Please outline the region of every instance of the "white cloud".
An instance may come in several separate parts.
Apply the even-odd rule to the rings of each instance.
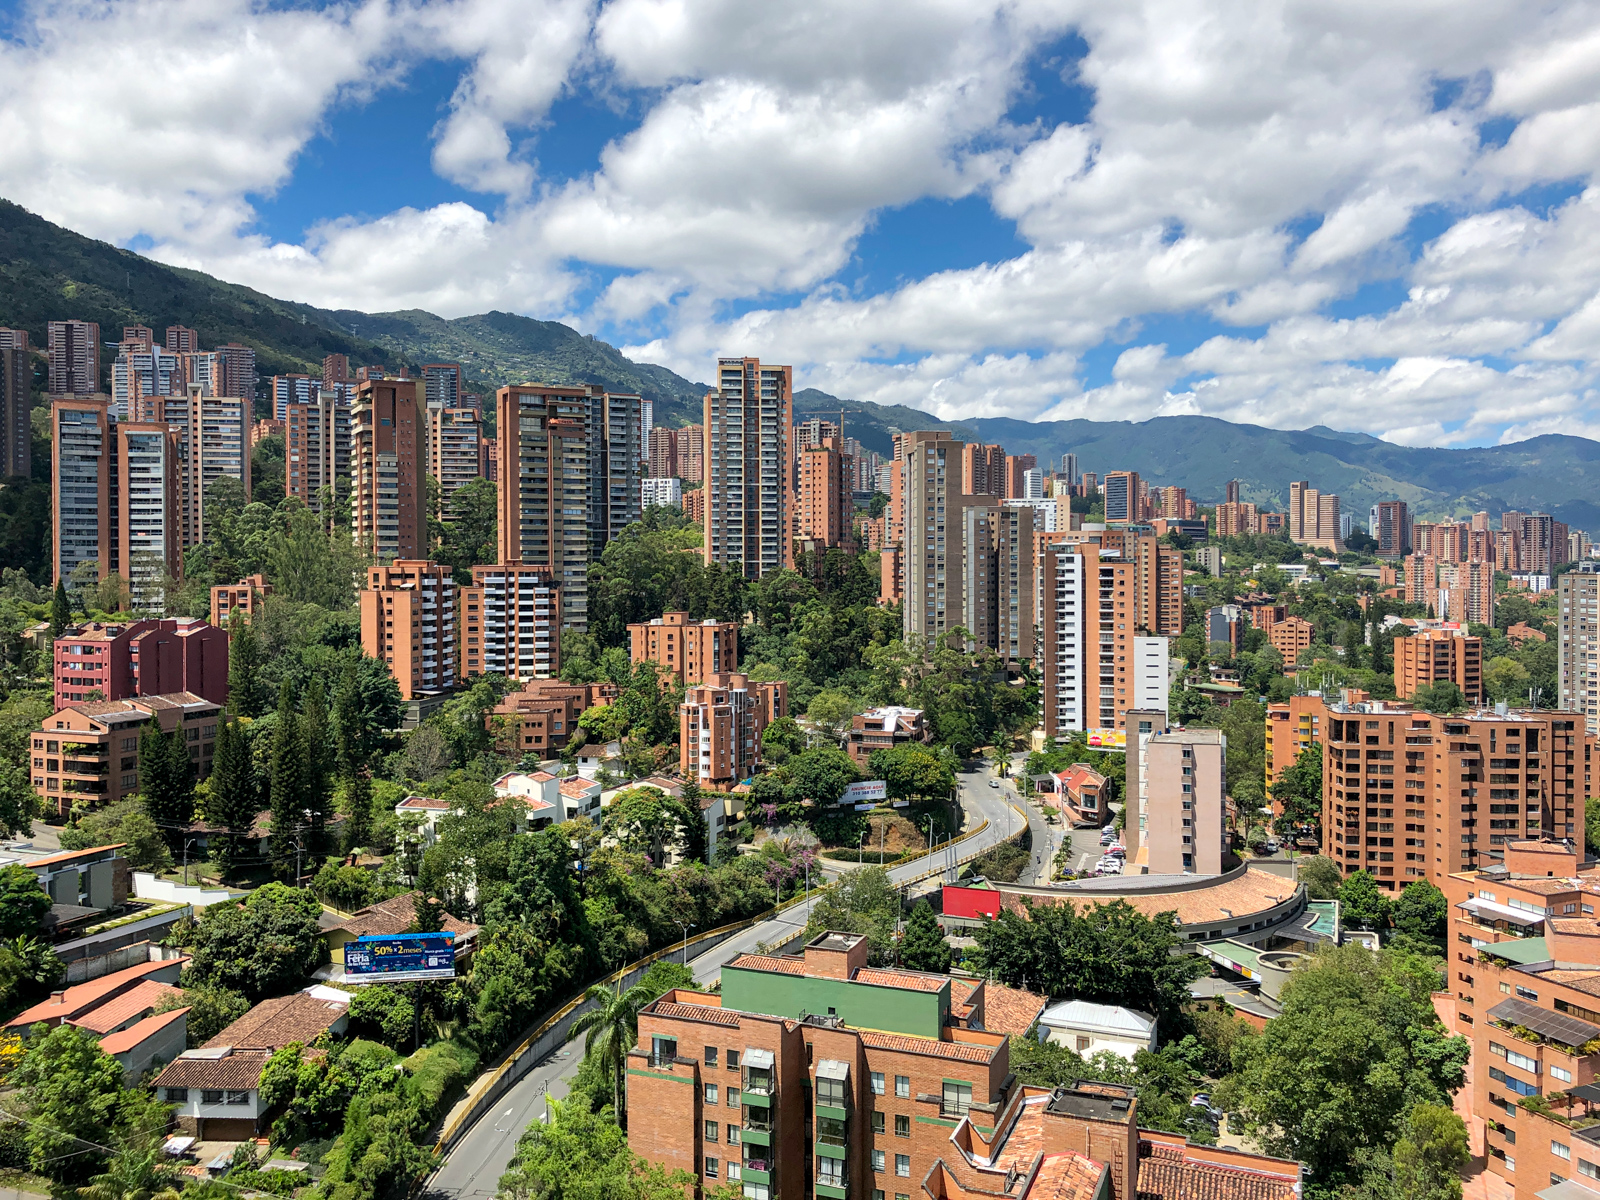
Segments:
[[[351,0],[319,9],[264,7],[245,0],[35,0],[0,53],[0,116],[9,131],[0,193],[83,232],[115,240],[152,239],[153,254],[312,303],[376,310],[418,306],[450,316],[497,307],[637,332],[635,353],[700,378],[712,354],[737,350],[797,364],[802,382],[853,397],[919,406],[946,419],[984,414],[1134,417],[1186,410],[1286,426],[1323,422],[1425,444],[1600,427],[1593,382],[1600,353],[1600,188],[1543,212],[1505,203],[1531,184],[1591,180],[1600,159],[1600,12],[1572,1],[1539,9],[1505,0],[1442,9],[1435,0],[1360,0],[1338,7],[1154,0],[881,0],[815,0]],[[385,104],[386,87],[429,58],[462,63],[430,148],[436,173],[497,202],[415,208],[374,162],[371,216],[330,212],[296,245],[258,235],[250,200],[282,186],[337,104]],[[851,263],[863,238],[917,199],[981,196],[1031,247],[1008,260],[927,272],[879,295],[855,291]],[[538,177],[539,141],[554,103],[580,91],[631,104],[637,124],[603,148],[593,173],[555,185]],[[1028,62],[1070,29],[1089,46],[1075,76],[1093,95],[1083,125],[1010,122]],[[1122,348],[1108,383],[1085,388],[1085,354],[1104,344]],[[1373,283],[1398,297],[1360,315],[1332,316]],[[971,251],[912,246],[903,260],[942,262]],[[1503,147],[1480,140],[1487,119],[1516,122]],[[1243,331],[1178,345],[1177,328]],[[1419,219],[1439,231],[1420,253],[1407,240]]]

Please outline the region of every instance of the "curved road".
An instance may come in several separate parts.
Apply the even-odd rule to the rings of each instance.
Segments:
[[[499,1179],[510,1164],[519,1137],[531,1123],[544,1117],[546,1096],[564,1097],[583,1057],[582,1037],[572,1039],[530,1069],[493,1108],[457,1139],[425,1186],[424,1193],[433,1200],[488,1200],[495,1195]],[[987,762],[958,776],[958,793],[970,829],[987,820],[989,824],[982,832],[948,850],[942,849],[888,869],[891,880],[903,884],[934,868],[984,849],[1020,832],[1023,820],[1007,801],[1010,787],[989,788],[992,769]],[[715,982],[724,963],[755,949],[758,943],[781,944],[800,932],[808,921],[811,903],[807,901],[734,936],[688,961],[698,983]],[[1029,807],[1037,844],[1044,824]],[[939,884],[939,876],[920,886],[931,888]]]

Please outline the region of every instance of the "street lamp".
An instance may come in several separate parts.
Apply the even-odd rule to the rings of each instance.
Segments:
[[[194,844],[199,839],[195,838],[189,838],[185,840],[183,847],[183,864],[184,886],[188,886],[188,864],[187,857],[189,847]]]
[[[683,963],[686,967],[687,961],[687,931],[697,927],[692,923],[685,923],[681,921],[675,921],[680,927],[683,933]]]

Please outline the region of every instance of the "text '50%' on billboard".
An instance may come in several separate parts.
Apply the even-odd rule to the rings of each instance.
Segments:
[[[421,933],[413,934],[363,936],[345,946],[345,973],[348,983],[410,982],[455,978],[454,935],[450,933]]]

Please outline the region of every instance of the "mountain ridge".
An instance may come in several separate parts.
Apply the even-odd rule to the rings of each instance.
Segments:
[[[353,362],[415,367],[430,361],[461,362],[472,391],[523,382],[586,383],[639,393],[654,401],[657,424],[698,423],[706,385],[689,380],[662,366],[631,361],[614,346],[563,324],[495,311],[448,319],[416,309],[374,314],[287,301],[186,268],[172,267],[57,226],[8,201],[0,200],[0,325],[26,328],[42,349],[47,321],[72,317],[99,321],[104,341],[114,341],[124,324],[193,326],[206,346],[236,341],[255,346],[261,375],[297,372],[320,374],[323,355],[345,352]],[[1600,532],[1600,442],[1568,435],[1548,435],[1503,446],[1451,449],[1402,447],[1367,434],[1330,429],[1277,430],[1201,416],[1161,416],[1138,420],[1030,422],[1012,418],[941,419],[911,407],[852,400],[807,387],[794,395],[796,415],[844,413],[845,432],[884,456],[892,453],[892,433],[916,429],[948,429],[956,438],[1002,444],[1013,454],[1034,453],[1043,465],[1058,465],[1061,453],[1077,452],[1081,471],[1135,470],[1155,485],[1182,485],[1202,504],[1219,501],[1228,480],[1238,478],[1246,500],[1282,509],[1291,479],[1304,479],[1339,496],[1360,523],[1376,499],[1405,499],[1418,518],[1537,507],[1578,528]]]

